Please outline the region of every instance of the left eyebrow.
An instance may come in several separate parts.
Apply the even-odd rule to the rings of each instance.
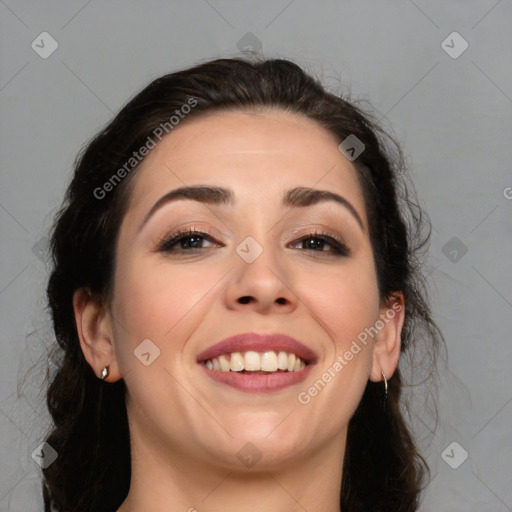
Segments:
[[[186,186],[170,191],[159,199],[155,203],[145,216],[137,231],[138,233],[157,210],[167,203],[179,200],[193,200],[202,203],[215,205],[232,204],[234,201],[234,194],[232,189],[221,187],[205,185],[199,185],[195,186]],[[282,206],[285,207],[306,207],[328,201],[334,201],[348,209],[351,214],[357,221],[364,233],[364,224],[359,214],[353,205],[345,198],[333,192],[305,187],[297,187],[287,191],[284,196]]]
[[[359,214],[354,206],[345,198],[333,192],[322,190],[303,187],[296,187],[287,192],[283,200],[283,206],[296,207],[305,207],[328,201],[334,201],[346,207],[357,221],[364,233],[365,230],[364,224]]]

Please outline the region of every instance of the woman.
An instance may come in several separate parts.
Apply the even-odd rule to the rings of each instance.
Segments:
[[[46,440],[59,456],[44,472],[45,510],[113,512],[168,511],[413,511],[417,509],[427,467],[401,414],[399,358],[423,341],[433,354],[442,338],[431,317],[416,256],[428,237],[421,238],[422,217],[404,181],[401,153],[379,127],[356,106],[325,91],[320,84],[288,60],[220,59],[159,78],[134,97],[82,153],[52,233],[53,269],[47,291],[63,361],[48,390],[48,407],[56,425]]]

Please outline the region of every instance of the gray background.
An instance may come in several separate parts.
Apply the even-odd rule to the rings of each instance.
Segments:
[[[1,355],[0,428],[0,511],[42,511],[39,483],[40,468],[31,457],[42,441],[49,419],[44,406],[44,365],[39,361],[52,338],[43,296],[48,267],[45,255],[45,236],[70,176],[72,163],[80,147],[116,113],[128,98],[157,76],[213,58],[237,56],[244,47],[262,51],[265,56],[288,57],[319,76],[335,93],[351,90],[354,98],[369,99],[404,146],[420,198],[430,215],[434,228],[427,264],[435,315],[447,339],[448,363],[439,370],[439,422],[422,407],[411,418],[434,477],[425,494],[422,511],[512,511],[512,441],[512,384],[510,336],[512,305],[511,241],[512,213],[511,135],[512,91],[510,58],[512,10],[511,0],[307,1],[303,0],[249,1],[210,0],[174,1],[29,1],[0,0],[1,39],[0,114],[1,187],[0,194],[1,263],[0,274]],[[38,37],[45,30],[58,42],[58,49],[45,60],[30,46],[33,41],[49,50],[49,40]],[[460,55],[464,42],[450,33],[457,31],[470,46]]]

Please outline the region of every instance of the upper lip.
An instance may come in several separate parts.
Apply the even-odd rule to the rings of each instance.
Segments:
[[[310,363],[316,359],[316,355],[309,347],[289,336],[277,333],[264,334],[250,333],[242,333],[225,339],[208,348],[198,356],[198,362],[203,362],[227,353],[253,351],[259,352],[274,351],[283,351],[296,354],[305,362]]]

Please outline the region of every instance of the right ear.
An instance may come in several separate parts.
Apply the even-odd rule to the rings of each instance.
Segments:
[[[109,374],[104,380],[114,382],[122,378],[116,358],[112,326],[113,324],[110,312],[97,297],[86,288],[80,288],[73,294],[73,306],[76,325],[81,347],[85,358],[99,378],[104,367],[109,365]]]

